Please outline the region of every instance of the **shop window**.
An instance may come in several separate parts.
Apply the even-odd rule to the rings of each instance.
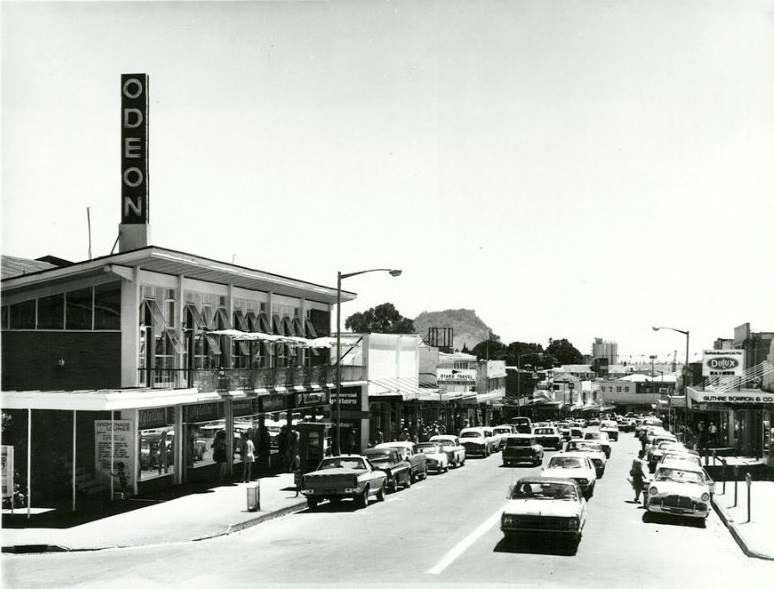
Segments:
[[[162,427],[164,428],[143,429],[139,430],[139,448],[140,464],[139,481],[145,481],[160,477],[173,475],[175,470],[175,447],[176,439],[174,427]]]
[[[121,284],[117,282],[96,286],[94,290],[94,330],[120,330],[121,306]]]
[[[64,323],[65,303],[64,294],[58,294],[38,299],[37,324],[37,329],[43,329],[60,330],[64,328]]]
[[[66,322],[68,330],[92,330],[92,316],[93,296],[92,287],[88,288],[67,292],[66,297]]]
[[[10,329],[35,329],[36,303],[35,299],[18,303],[10,306]]]

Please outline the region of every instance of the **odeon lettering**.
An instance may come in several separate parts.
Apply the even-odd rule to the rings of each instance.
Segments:
[[[121,120],[121,168],[122,198],[121,215],[122,223],[133,224],[147,223],[148,219],[148,97],[147,89],[148,76],[144,74],[126,74],[121,76],[122,109]]]

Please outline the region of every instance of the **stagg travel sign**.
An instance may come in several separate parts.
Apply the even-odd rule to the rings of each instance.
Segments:
[[[706,377],[713,376],[742,376],[744,373],[744,350],[706,350],[703,352],[702,369],[702,375]]]

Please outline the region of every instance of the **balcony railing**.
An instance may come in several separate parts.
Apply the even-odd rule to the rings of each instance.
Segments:
[[[279,387],[290,388],[297,386],[309,387],[315,385],[322,387],[335,384],[335,367],[328,365],[306,367],[283,367],[243,369],[239,368],[229,369],[139,369],[138,374],[138,386],[156,388],[195,388],[202,392],[270,389]],[[366,371],[364,366],[341,366],[342,383],[365,380]]]

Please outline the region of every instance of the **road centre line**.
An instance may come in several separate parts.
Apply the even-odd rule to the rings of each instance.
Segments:
[[[447,552],[435,566],[427,571],[427,574],[440,574],[491,528],[494,525],[499,521],[503,508],[500,509],[484,521],[481,525],[455,545],[451,550]]]

